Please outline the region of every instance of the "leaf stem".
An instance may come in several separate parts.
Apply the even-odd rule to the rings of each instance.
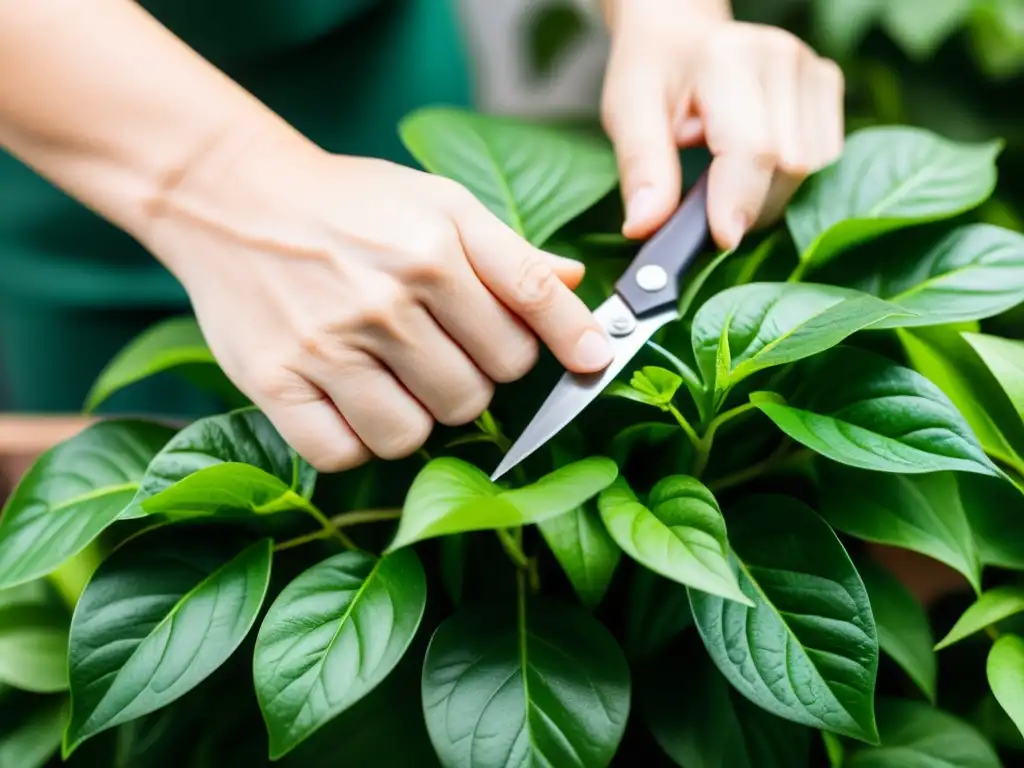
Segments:
[[[669,403],[668,408],[669,411],[683,430],[693,445],[695,450],[700,450],[701,446],[701,439],[682,413],[678,409],[674,404]]]
[[[309,500],[305,498],[304,503],[304,510],[320,523],[324,533],[324,538],[334,537],[346,548],[353,551],[362,551],[354,541],[340,530],[336,528],[323,512]]]
[[[530,566],[530,561],[523,551],[521,545],[521,529],[516,529],[516,534],[507,529],[497,529],[495,532],[506,553],[520,572],[529,570]]]
[[[329,538],[333,536],[333,532],[325,529],[323,529],[277,543],[273,548],[275,552],[283,551],[301,546],[312,542]]]
[[[788,454],[790,443],[788,439],[783,441],[775,451],[763,460],[735,472],[728,474],[708,483],[709,490],[720,492],[741,485],[777,469],[792,465],[798,464],[814,454],[808,449],[801,449]]]
[[[343,528],[361,524],[394,520],[400,518],[402,513],[401,509],[395,508],[388,509],[374,509],[358,510],[339,514],[330,518],[330,524],[335,528]]]
[[[787,282],[800,282],[805,274],[807,267],[807,261],[799,261],[797,265],[787,279]]]
[[[780,240],[784,230],[778,229],[761,241],[748,258],[734,281],[733,285],[740,285],[748,283],[756,276],[757,270],[761,267],[773,250],[776,244]]]

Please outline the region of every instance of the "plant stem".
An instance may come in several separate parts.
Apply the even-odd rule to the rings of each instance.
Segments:
[[[694,447],[695,451],[701,450],[701,439],[693,428],[675,405],[670,403],[668,406],[669,411],[690,440]]]
[[[275,552],[283,551],[301,546],[312,542],[333,537],[333,532],[325,529],[319,530],[278,543],[273,548]]]
[[[741,285],[750,282],[755,276],[757,271],[763,264],[771,253],[774,247],[781,237],[783,230],[779,229],[767,236],[756,248],[745,263],[735,280],[734,285]]]
[[[325,533],[325,538],[333,536],[346,548],[353,551],[362,551],[355,542],[340,530],[335,527],[322,511],[306,499],[305,506],[305,510],[320,523]]]
[[[775,470],[790,465],[799,463],[813,454],[809,449],[802,449],[787,454],[790,443],[787,439],[771,454],[763,460],[735,472],[728,474],[708,483],[709,489],[718,492],[735,487]]]
[[[787,282],[799,282],[803,277],[807,267],[807,262],[800,261],[791,273],[787,279]]]
[[[703,389],[703,385],[696,373],[684,362],[678,357],[665,348],[653,341],[646,341],[647,344],[650,348],[668,361],[685,382],[688,388]]]
[[[358,510],[339,514],[332,517],[329,522],[335,529],[348,527],[361,524],[394,520],[401,517],[401,509],[395,508],[391,509],[376,509]]]
[[[515,534],[506,529],[497,529],[495,532],[506,553],[512,561],[521,572],[528,570],[530,566],[530,562],[521,547],[521,529],[517,529]]]

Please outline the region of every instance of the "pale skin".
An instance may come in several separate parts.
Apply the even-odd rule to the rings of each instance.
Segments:
[[[207,341],[227,375],[263,410],[290,444],[319,470],[340,472],[376,456],[390,459],[410,455],[424,443],[436,422],[457,426],[474,420],[488,406],[496,384],[516,380],[532,369],[542,343],[570,370],[589,373],[607,366],[612,354],[604,333],[572,290],[582,277],[582,265],[547,254],[522,240],[458,184],[381,160],[331,155],[312,143],[172,35],[131,0],[0,0],[0,71],[18,75],[0,78],[0,145],[141,242],[186,288]],[[782,30],[732,21],[727,0],[603,0],[613,45],[603,100],[603,122],[620,159],[628,237],[647,238],[678,205],[681,182],[676,147],[706,143],[713,153],[708,209],[712,233],[720,247],[733,248],[752,227],[775,218],[803,178],[837,158],[843,141],[843,81],[837,67]]]

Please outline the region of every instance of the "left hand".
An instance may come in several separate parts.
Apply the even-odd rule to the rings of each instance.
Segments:
[[[749,229],[776,220],[803,179],[835,160],[842,150],[844,131],[844,83],[841,69],[833,62],[820,57],[798,38],[779,28],[733,21],[723,0],[606,0],[613,45],[603,93],[602,120],[618,154],[627,214],[622,233],[631,238],[647,238],[663,224],[679,204],[682,177],[677,148],[706,143],[713,156],[709,179],[708,217],[713,238],[722,249],[735,248]]]

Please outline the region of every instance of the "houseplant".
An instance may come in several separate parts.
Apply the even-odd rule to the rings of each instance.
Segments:
[[[685,281],[683,319],[665,329],[616,384],[506,484],[494,485],[486,477],[559,372],[550,360],[506,390],[472,428],[438,431],[419,455],[319,478],[220,374],[194,322],[185,317],[155,327],[117,356],[96,383],[89,406],[148,375],[173,370],[240,407],[182,426],[131,417],[103,419],[41,457],[9,500],[0,523],[0,763],[28,767],[60,762],[126,766],[282,764],[380,766],[597,766],[625,764],[700,766],[907,765],[995,766],[1022,742],[1012,723],[1024,726],[1024,641],[1016,623],[1024,601],[1014,573],[1024,568],[1024,389],[1024,344],[985,333],[986,324],[1024,301],[1024,236],[971,218],[994,187],[1001,143],[958,144],[917,128],[876,127],[853,133],[841,160],[805,183],[780,226],[731,253],[708,252]],[[402,122],[402,138],[426,169],[458,180],[534,243],[587,260],[584,300],[600,303],[636,245],[618,238],[614,155],[600,137],[444,109],[429,109]],[[865,540],[918,552],[958,570],[974,595],[954,627],[936,625],[900,582],[865,555]],[[987,657],[990,697],[982,669],[937,678],[936,629],[944,649]]]

